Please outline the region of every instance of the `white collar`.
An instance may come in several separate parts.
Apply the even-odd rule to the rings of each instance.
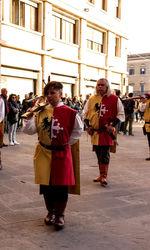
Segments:
[[[63,106],[65,104],[62,102],[60,102],[56,105],[58,106],[53,107],[50,103],[49,106],[54,108],[57,107]]]

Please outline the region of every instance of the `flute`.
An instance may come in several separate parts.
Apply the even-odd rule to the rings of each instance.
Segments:
[[[50,103],[46,102],[44,103],[40,103],[32,108],[30,111],[28,111],[21,116],[21,118],[26,119],[32,114],[41,110],[45,108],[44,107],[48,105]]]

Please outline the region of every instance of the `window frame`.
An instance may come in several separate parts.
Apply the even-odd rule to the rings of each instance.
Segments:
[[[41,1],[20,0],[10,0],[10,23],[19,27],[21,27],[34,32],[41,32],[41,19],[42,11],[41,7],[42,3]],[[18,12],[18,17],[19,21],[17,22],[15,19],[16,14],[15,3],[18,1],[19,5]],[[26,23],[26,19],[27,15],[26,12],[30,13],[29,22],[27,21]],[[21,11],[20,7],[21,5],[25,7],[23,7],[22,18],[22,23],[21,20]],[[32,13],[33,7],[35,9],[35,13],[33,16],[33,11]]]
[[[107,0],[101,0],[101,9],[105,11],[107,11]]]
[[[115,12],[116,18],[121,19],[121,0],[116,0],[115,0],[116,14]],[[116,2],[118,1],[118,3]]]
[[[78,39],[78,31],[77,33],[78,25],[78,20],[66,16],[53,11],[52,15],[53,21],[53,38],[59,40],[60,40],[68,44],[73,44],[77,45],[79,44]],[[58,26],[56,21],[59,21],[59,25]],[[68,28],[69,32],[67,33],[66,31]],[[56,27],[59,26],[59,28]]]
[[[4,21],[4,0],[2,0],[1,4],[0,2],[1,7],[0,5],[1,8],[0,9],[1,21]]]
[[[87,37],[87,49],[91,50],[92,51],[100,54],[100,53],[104,54],[106,53],[105,49],[106,45],[106,32],[102,30],[99,30],[91,26],[87,25],[87,30],[88,28],[93,30],[94,31],[101,33],[102,33],[102,43],[100,43],[96,41],[93,39],[93,40]],[[88,45],[91,43],[91,46]],[[99,49],[96,49],[97,48]]]
[[[140,82],[140,92],[144,93],[142,92],[146,91],[144,89],[144,85],[146,85],[142,82],[141,84]]]
[[[140,68],[140,75],[146,75],[146,69],[145,65],[141,65]],[[143,72],[143,73],[142,74],[142,72]]]
[[[117,36],[115,38],[115,57],[121,57],[121,37]]]
[[[12,21],[11,19],[12,24],[26,28],[25,27],[25,2],[24,4],[21,0],[11,0],[12,6],[11,4],[12,9],[11,7],[12,17]],[[21,15],[21,10],[22,12],[22,18]],[[16,2],[18,1],[18,3]]]
[[[30,6],[30,29],[34,31],[37,31],[38,32],[39,27],[38,26],[39,22],[38,24],[39,16],[39,7]],[[32,10],[34,10],[34,14],[33,15]]]
[[[129,67],[129,75],[135,75],[135,70],[132,66],[130,69]]]

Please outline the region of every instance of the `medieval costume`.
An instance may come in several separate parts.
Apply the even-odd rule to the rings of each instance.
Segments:
[[[107,131],[107,127],[111,125],[112,126],[114,127],[114,131],[115,133],[115,128],[116,124],[120,121],[123,122],[124,120],[124,109],[122,104],[120,100],[117,96],[110,94],[106,94],[102,96],[98,94],[96,94],[90,98],[87,102],[84,109],[83,116],[84,119],[87,124],[88,122],[88,127],[90,128],[91,142],[93,146],[93,151],[95,151],[97,156],[99,167],[100,172],[100,176],[99,176],[92,181],[100,181],[101,184],[107,184],[106,177],[107,177],[108,169],[110,158],[110,147],[114,145],[114,141],[115,137],[114,133],[110,133]]]
[[[24,125],[24,132],[30,134],[38,133],[38,143],[37,141],[34,157],[35,183],[40,185],[40,194],[43,194],[48,213],[47,218],[46,216],[45,221],[46,225],[51,224],[55,221],[55,226],[57,226],[57,218],[63,217],[65,208],[67,204],[69,188],[75,189],[71,192],[79,194],[79,187],[76,185],[79,184],[79,170],[75,169],[75,167],[79,167],[79,155],[78,140],[81,135],[82,131],[82,122],[79,116],[76,111],[65,105],[60,101],[57,106],[53,107],[50,105],[46,106],[43,110],[36,113],[35,117],[33,117],[29,120],[25,120]],[[76,159],[71,158],[74,153]]]
[[[147,135],[148,142],[149,148],[149,157],[145,159],[147,160],[150,160],[150,95],[147,94],[147,96],[149,99],[147,101],[145,110],[144,115],[144,119],[145,123],[143,129],[145,135]]]

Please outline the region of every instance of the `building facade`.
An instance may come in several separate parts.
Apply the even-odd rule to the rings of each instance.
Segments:
[[[128,73],[128,77],[129,91],[127,92],[132,92],[136,95],[141,95],[145,93],[150,93],[150,53],[144,53],[142,54],[137,54],[129,55],[128,58],[127,67]]]
[[[7,87],[9,93],[15,93],[20,95],[22,100],[25,93],[32,91],[36,94],[41,95],[42,89],[49,79],[60,81],[64,84],[64,93],[71,97],[82,94],[84,99],[86,94],[93,94],[97,79],[104,77],[110,81],[112,89],[120,89],[122,93],[126,93],[127,81],[127,73],[126,69],[127,63],[127,38],[125,30],[126,4],[126,0],[31,0],[1,0],[1,27],[0,31],[1,45],[1,76],[0,87]]]

